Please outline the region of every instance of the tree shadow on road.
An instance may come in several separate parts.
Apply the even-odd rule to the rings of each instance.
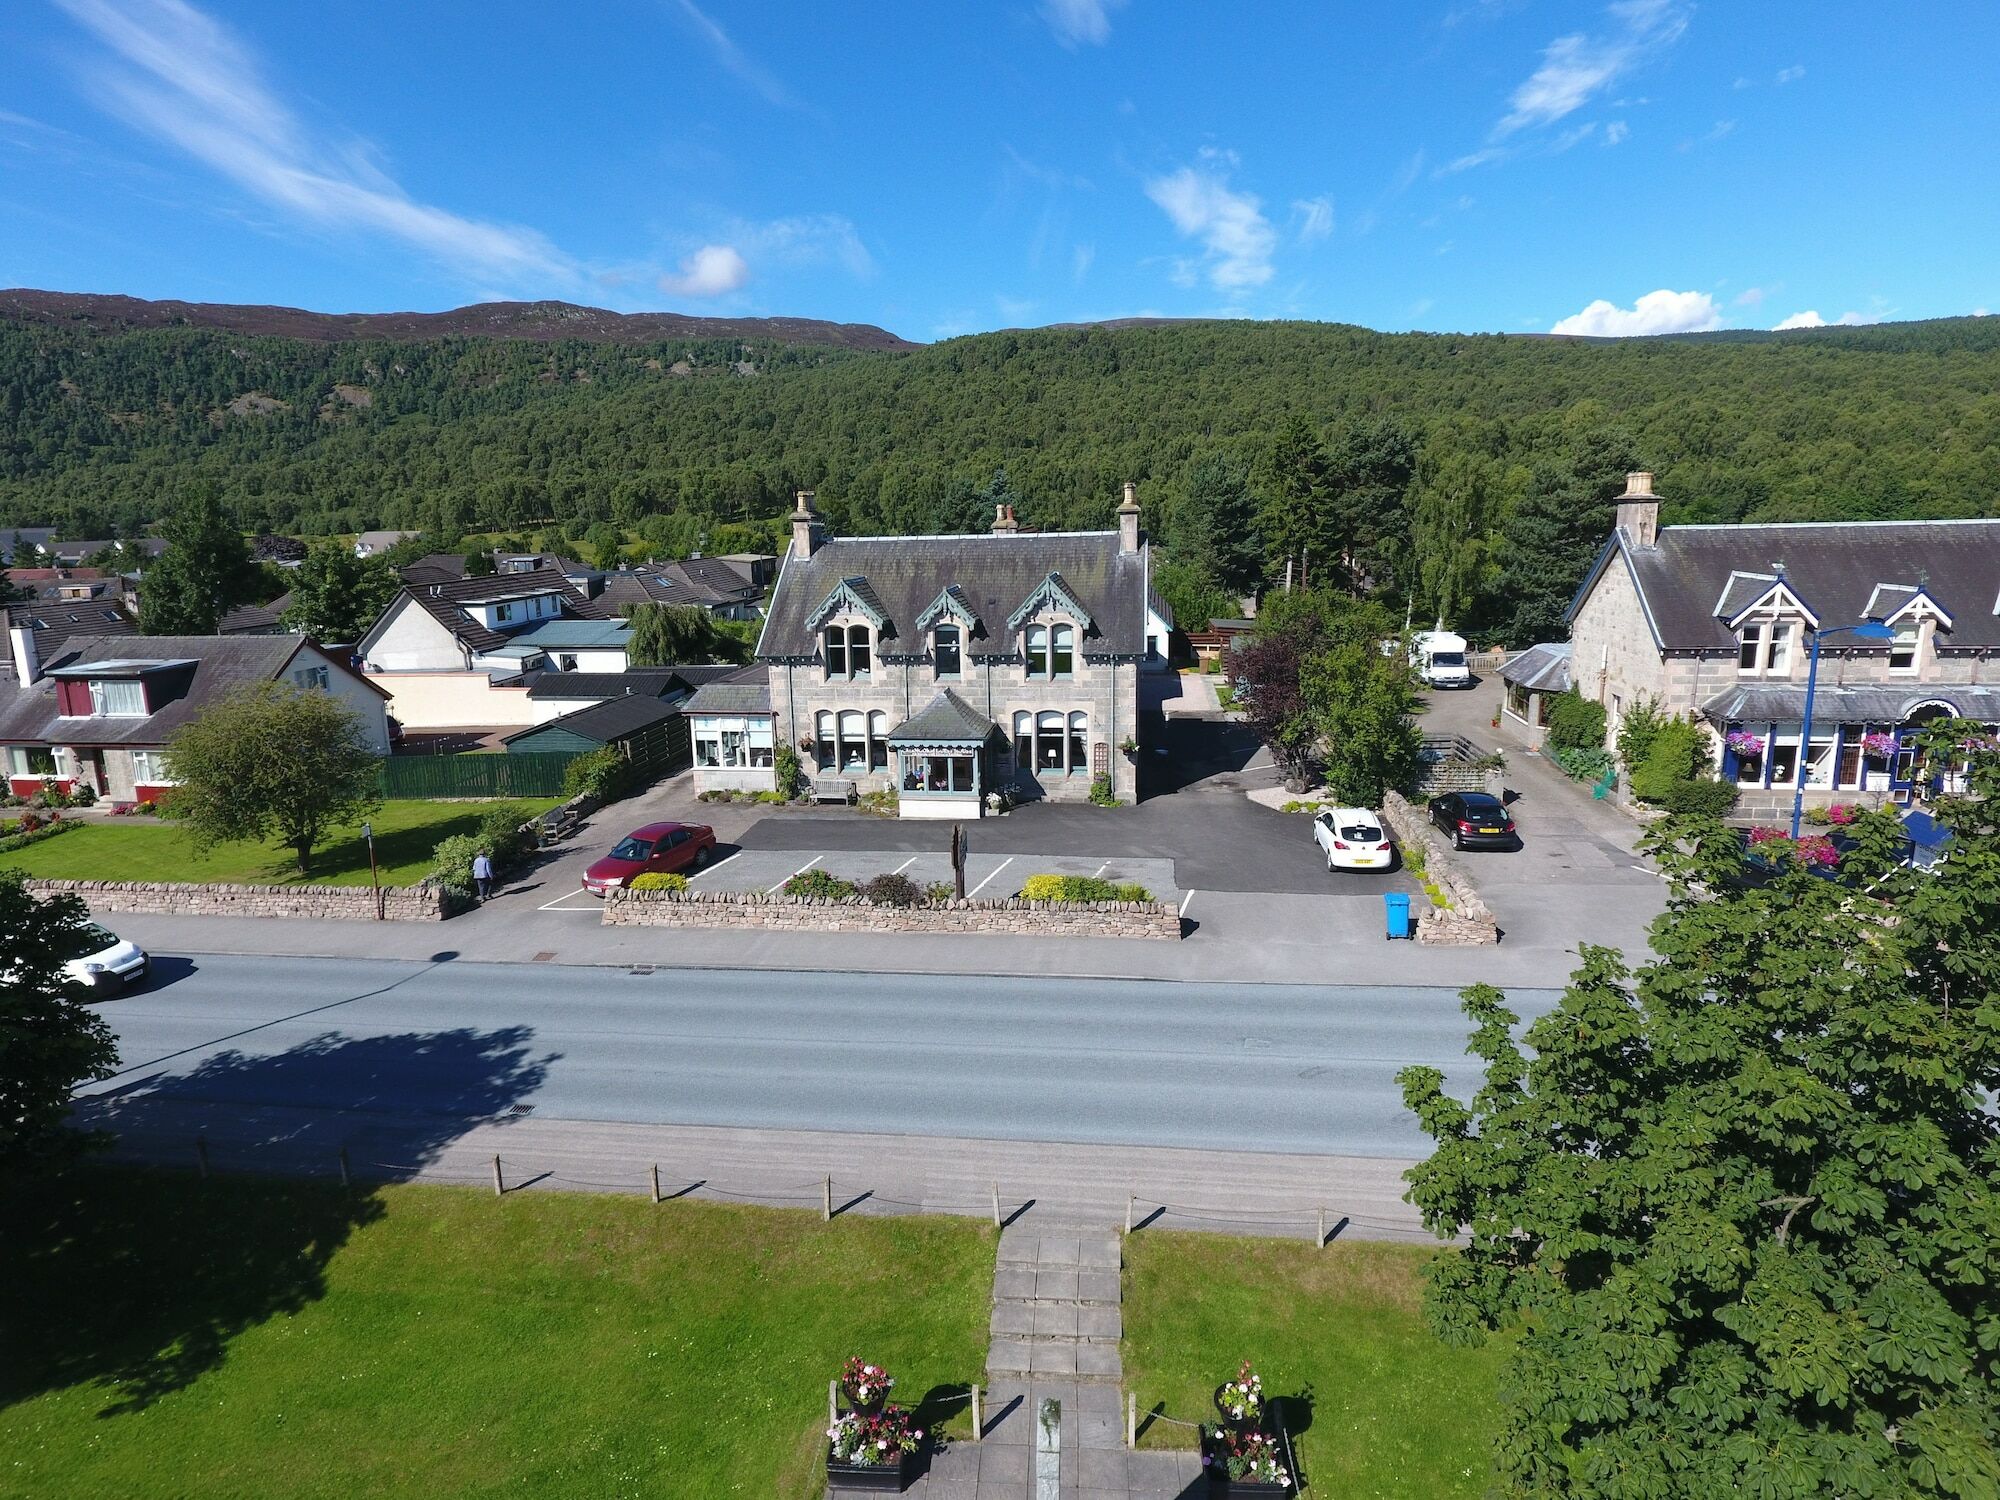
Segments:
[[[328,1265],[355,1232],[382,1216],[382,1199],[368,1181],[412,1176],[470,1127],[503,1118],[541,1085],[549,1059],[529,1056],[530,1029],[460,1030],[350,1039],[326,1035],[274,1056],[219,1053],[186,1073],[141,1079],[116,1094],[79,1101],[79,1123],[114,1134],[122,1152],[186,1167],[88,1165],[0,1193],[0,1407],[57,1390],[88,1384],[104,1394],[101,1418],[136,1413],[221,1366],[235,1337],[275,1316],[296,1313],[325,1294]],[[209,1140],[216,1176],[196,1173],[196,1136]],[[355,1186],[339,1178],[343,1147],[353,1163]]]

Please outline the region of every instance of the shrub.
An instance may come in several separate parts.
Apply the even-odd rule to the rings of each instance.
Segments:
[[[790,744],[780,743],[775,748],[773,760],[774,782],[779,800],[789,801],[797,799],[806,792],[807,779],[798,754]]]
[[[1622,718],[1617,735],[1617,755],[1630,780],[1645,762],[1652,747],[1661,730],[1672,721],[1655,700],[1648,696],[1637,700]]]
[[[482,846],[477,838],[467,835],[454,835],[440,842],[434,849],[434,875],[445,888],[461,897],[469,899],[474,889],[471,868],[472,861]]]
[[[68,798],[68,805],[80,808],[92,807],[98,799],[95,789],[86,783],[77,781],[73,786]]]
[[[893,785],[860,796],[857,800],[859,807],[875,815],[894,818],[899,815],[899,792]]]
[[[885,873],[873,877],[860,888],[861,895],[870,902],[877,905],[903,907],[914,906],[924,899],[923,891],[906,876],[895,873]]]
[[[1607,719],[1604,706],[1585,698],[1573,688],[1551,700],[1546,727],[1547,742],[1557,750],[1604,750]]]
[[[687,877],[678,873],[649,871],[636,876],[629,884],[628,888],[634,890],[656,890],[676,892],[685,892],[690,888]]]
[[[22,848],[66,832],[81,825],[55,818],[44,824],[31,813],[25,813],[12,831],[0,839],[0,853]]]
[[[1615,769],[1615,761],[1610,753],[1601,749],[1559,749],[1550,751],[1550,757],[1572,780],[1596,782]]]
[[[1677,718],[1663,721],[1651,732],[1645,757],[1635,768],[1627,762],[1629,784],[1634,795],[1647,802],[1662,803],[1676,784],[1698,778],[1707,765],[1707,731],[1689,719]]]
[[[934,902],[950,901],[956,898],[955,886],[949,882],[938,881],[928,884],[924,890],[925,899]]]
[[[1135,883],[1117,884],[1095,877],[1046,873],[1031,876],[1023,883],[1021,898],[1033,901],[1085,903],[1120,901],[1144,902],[1152,899],[1151,893],[1144,887]]]
[[[1095,776],[1092,781],[1088,799],[1091,804],[1102,807],[1119,806],[1119,800],[1114,790],[1111,776],[1106,773]]]
[[[1732,812],[1738,799],[1737,787],[1730,783],[1711,779],[1689,778],[1669,784],[1658,804],[1669,813],[1721,818]]]
[[[579,756],[566,768],[564,778],[564,794],[571,799],[581,795],[590,795],[607,802],[623,796],[631,789],[634,778],[633,767],[615,747],[607,746],[599,750]]]
[[[854,884],[833,875],[827,870],[816,868],[798,873],[787,879],[780,887],[781,893],[794,897],[833,900],[842,900],[856,895],[856,888]]]
[[[503,804],[488,811],[482,817],[477,838],[488,851],[497,874],[518,865],[530,850],[531,841],[520,829],[530,816],[523,807],[515,804]]]
[[[16,831],[23,834],[32,833],[42,825],[43,819],[32,807],[23,812],[16,826]]]

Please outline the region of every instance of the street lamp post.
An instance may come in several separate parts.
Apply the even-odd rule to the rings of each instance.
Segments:
[[[369,854],[376,915],[378,921],[385,919],[372,826],[372,822],[364,821],[361,829]]]
[[[1810,768],[1811,742],[1817,671],[1822,640],[1825,636],[1845,634],[1853,636],[1856,640],[1879,643],[1893,640],[1895,632],[1885,625],[1871,620],[1855,625],[1830,627],[1812,632],[1807,687],[1802,719],[1800,748],[1790,823],[1790,838],[1795,841],[1799,838],[1803,811],[1803,793]]]

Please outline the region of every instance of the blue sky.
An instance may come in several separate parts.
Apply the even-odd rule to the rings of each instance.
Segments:
[[[438,309],[491,298],[554,297],[629,310],[795,315],[877,323],[922,341],[990,328],[1146,314],[1313,318],[1385,328],[1616,333],[1942,316],[2000,307],[2000,100],[1989,71],[2000,50],[2000,6],[1652,0],[1583,5],[1497,0],[1213,7],[1148,0],[1025,0],[991,4],[745,5],[716,0],[620,0],[330,5],[171,0],[15,0],[0,19],[0,284],[342,310]]]

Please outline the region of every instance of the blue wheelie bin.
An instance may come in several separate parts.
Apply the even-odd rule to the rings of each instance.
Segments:
[[[1384,892],[1386,931],[1387,940],[1411,938],[1411,898],[1406,892]]]

